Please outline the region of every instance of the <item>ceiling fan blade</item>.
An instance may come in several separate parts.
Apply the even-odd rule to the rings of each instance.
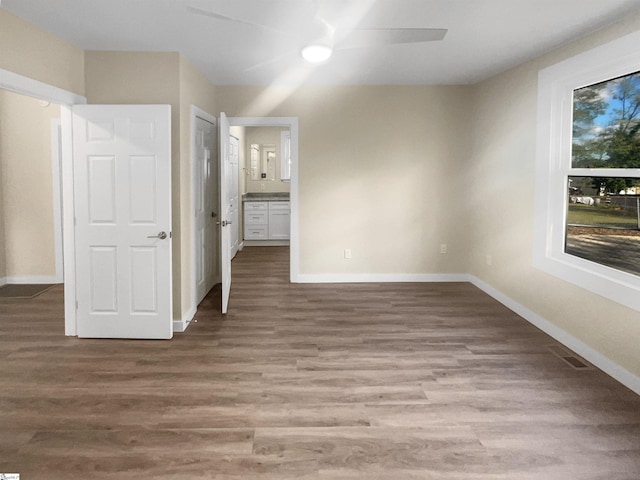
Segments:
[[[290,56],[298,54],[296,51],[289,51],[268,60],[263,61],[246,68],[242,71],[246,72],[250,72],[261,69],[263,67],[269,66],[277,63]]]
[[[362,48],[399,44],[406,44],[427,42],[443,40],[448,30],[447,29],[427,28],[380,28],[378,29],[356,29],[349,33],[339,44],[339,49]]]
[[[186,8],[189,12],[196,14],[205,16],[219,20],[232,22],[250,26],[257,27],[261,28],[270,32],[277,33],[281,35],[285,35],[290,36],[290,33],[263,24],[255,23],[232,17],[221,14],[207,10],[201,9],[193,6],[187,5]]]

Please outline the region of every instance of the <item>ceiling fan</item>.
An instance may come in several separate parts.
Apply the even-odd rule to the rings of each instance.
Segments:
[[[264,24],[230,16],[219,12],[187,4],[186,8],[190,13],[209,17],[217,20],[252,26],[273,34],[284,35],[298,38],[300,42],[300,52],[305,60],[311,63],[320,63],[328,60],[334,51],[347,49],[379,47],[388,45],[421,43],[443,40],[448,29],[438,28],[358,28],[358,16],[350,22],[329,22],[320,12],[320,5],[319,0],[311,0],[315,6],[313,15],[301,25],[297,32],[289,31]],[[279,60],[279,58],[259,64],[251,69]]]

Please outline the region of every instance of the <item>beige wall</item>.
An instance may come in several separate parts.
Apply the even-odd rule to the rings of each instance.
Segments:
[[[79,94],[84,94],[84,51],[37,27],[26,22],[5,10],[0,9],[0,68]],[[40,233],[26,227],[18,233],[14,230],[15,222],[24,221],[17,217],[12,203],[21,201],[7,198],[23,194],[16,190],[16,182],[25,181],[26,173],[22,168],[24,164],[13,164],[5,167],[6,173],[0,175],[2,203],[0,213],[3,218],[8,214],[7,226],[0,220],[0,277],[32,275],[53,275],[55,267],[50,258],[48,243],[53,234],[48,231],[50,223],[47,217],[53,215],[48,207],[40,212],[33,212],[33,205],[25,207],[34,221],[43,220],[45,248],[43,252],[37,252],[30,260],[24,258],[23,247],[30,246],[37,242]],[[21,127],[14,133],[7,133],[18,128],[13,117],[8,122],[8,108],[17,108],[24,116],[28,112],[37,113],[39,106],[18,107],[16,97],[11,97],[0,113],[4,137],[0,146],[5,152],[15,152],[21,149],[17,144],[28,132]],[[33,151],[43,153],[36,161],[45,169],[48,164],[49,172],[42,177],[43,189],[35,193],[45,201],[51,202],[51,158],[49,150],[50,130],[47,125],[45,132],[47,140],[33,140]],[[45,256],[42,265],[34,265],[41,255]],[[35,123],[46,123],[37,115],[29,120],[36,118]],[[5,253],[8,247],[11,260],[7,263]],[[25,152],[25,156],[19,155],[32,161],[33,155]],[[11,159],[18,158],[12,154]]]
[[[4,248],[0,252],[0,266],[4,265],[4,275],[0,270],[0,277],[55,276],[55,263],[51,130],[51,120],[60,117],[59,106],[14,93],[0,90],[0,166],[2,215]]]
[[[20,74],[81,95],[84,93],[84,51],[45,31],[28,23],[5,10],[0,9],[0,68]]]
[[[4,220],[4,207],[5,203],[4,198],[4,193],[2,169],[2,157],[0,153],[0,285],[6,283],[6,246]],[[1,135],[2,121],[1,117],[2,113],[3,95],[2,91],[0,91],[0,137]]]
[[[280,88],[269,88],[228,86],[216,88],[219,109],[231,116],[297,116],[299,120],[300,256],[301,274],[362,273],[462,273],[466,271],[466,219],[457,199],[466,190],[464,170],[469,147],[469,126],[468,106],[471,99],[471,87],[405,86],[395,87],[303,87],[292,91]],[[443,256],[439,253],[441,243],[448,243],[449,253]],[[352,260],[344,260],[344,248],[352,249]]]
[[[471,255],[469,269],[471,273],[598,351],[636,375],[640,375],[640,355],[638,349],[640,334],[640,313],[629,309],[539,271],[532,266],[535,180],[537,76],[539,70],[571,56],[640,28],[640,16],[636,15],[615,27],[611,27],[482,83],[474,88],[474,107],[470,112],[473,119],[473,140],[468,161],[469,190],[463,207],[470,212],[471,228],[467,242]],[[486,255],[491,255],[493,266],[487,266]]]
[[[288,131],[288,128],[272,127],[248,127],[246,130],[246,138],[244,147],[247,153],[250,153],[250,144],[269,145],[275,145],[276,151],[275,176],[275,180],[271,181],[265,180],[256,181],[251,179],[250,175],[245,176],[245,186],[246,190],[241,190],[241,193],[256,192],[290,192],[290,183],[281,181],[280,179],[282,154],[281,147],[281,133],[283,130]],[[248,166],[251,163],[248,157],[245,161]]]

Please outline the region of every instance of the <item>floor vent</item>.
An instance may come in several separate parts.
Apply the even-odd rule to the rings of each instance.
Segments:
[[[580,357],[570,350],[564,347],[555,345],[549,347],[549,350],[556,356],[575,369],[580,370],[592,369],[593,367],[585,360]]]

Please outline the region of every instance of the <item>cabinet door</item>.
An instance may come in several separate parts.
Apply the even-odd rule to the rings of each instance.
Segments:
[[[269,240],[290,240],[290,210],[288,202],[271,202],[269,208]]]

